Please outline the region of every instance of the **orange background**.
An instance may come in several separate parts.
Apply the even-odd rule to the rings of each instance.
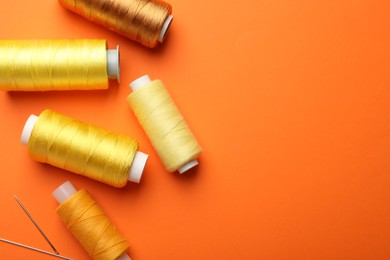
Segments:
[[[87,255],[61,222],[55,212],[57,205],[50,192],[68,179],[78,188],[85,188],[92,194],[131,244],[130,254],[133,260],[171,259],[390,259],[390,35],[390,2],[385,0],[305,1],[268,0],[254,1],[193,1],[171,0],[175,17],[166,40],[158,49],[151,50],[115,34],[64,9],[54,0],[34,1],[2,1],[0,12],[0,34],[2,39],[85,38],[106,38],[111,48],[121,45],[121,84],[111,83],[108,91],[37,93],[0,93],[0,172],[0,236],[9,239],[48,250],[48,246],[16,203],[12,195],[16,193],[62,254],[77,259],[87,259]],[[129,184],[123,189],[117,189],[32,160],[19,141],[24,122],[31,113],[39,114],[46,107],[84,121],[138,138],[140,149],[150,155],[141,184]],[[204,150],[196,171],[182,175],[166,172],[126,102],[129,92],[128,83],[145,73],[164,82]],[[54,259],[0,242],[0,259]]]

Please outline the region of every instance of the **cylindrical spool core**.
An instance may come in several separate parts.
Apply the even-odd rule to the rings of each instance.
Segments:
[[[108,77],[111,79],[117,79],[118,84],[120,81],[120,51],[119,46],[118,44],[116,49],[111,49],[107,50],[107,69]]]
[[[151,81],[149,75],[144,75],[130,83],[130,86],[133,91],[137,91],[136,90],[141,88]],[[192,159],[194,160],[189,161],[178,168],[179,173],[181,174],[185,172],[198,165],[199,164],[197,160],[196,159]]]
[[[128,175],[128,180],[132,182],[139,183],[141,179],[148,157],[148,155],[139,151],[137,151],[130,168]],[[32,131],[39,117],[33,114],[28,118],[22,131],[21,138],[21,144],[26,145],[28,144]]]
[[[59,204],[61,204],[77,192],[76,188],[74,187],[70,181],[67,181],[61,185],[55,190],[52,193],[53,196]],[[115,260],[131,260],[131,259],[127,253],[124,253]]]

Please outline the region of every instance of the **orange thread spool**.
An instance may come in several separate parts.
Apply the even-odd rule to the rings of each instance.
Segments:
[[[60,205],[57,209],[57,213],[67,227],[76,238],[91,257],[95,260],[131,260],[126,252],[129,248],[129,244],[108,218],[101,207],[97,203],[86,190],[81,190],[77,191],[71,183],[67,181],[55,190],[52,194]]]

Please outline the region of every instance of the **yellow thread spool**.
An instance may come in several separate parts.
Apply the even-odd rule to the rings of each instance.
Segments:
[[[106,40],[92,39],[82,39],[78,40],[0,40],[0,90],[13,91],[37,91],[60,90],[80,90],[107,89],[109,84],[109,78],[117,79],[119,83],[119,46],[114,50],[107,50],[107,44]]]
[[[126,252],[129,248],[129,244],[107,217],[102,209],[86,190],[81,190],[77,191],[71,183],[67,181],[56,189],[52,194],[60,205],[57,209],[57,213],[67,227],[76,238],[91,257],[95,260],[131,260]]]
[[[123,135],[117,134],[91,125],[60,114],[50,110],[44,110],[39,117],[31,115],[27,121],[23,130],[21,138],[21,144],[27,144],[29,153],[32,158],[40,162],[46,163],[90,178],[107,184],[116,187],[121,187],[125,186],[128,180],[139,184],[148,155],[137,151],[138,145],[136,140]]]
[[[117,33],[151,48],[155,47],[159,42],[162,43],[167,33],[173,18],[171,5],[161,0],[77,0],[59,0],[59,3],[64,7],[76,13],[93,22],[101,25]]]
[[[201,152],[200,146],[180,113],[162,82],[158,80],[151,81],[148,75],[146,75],[129,84],[133,91],[128,97],[128,102],[139,122],[148,136],[167,170],[171,172],[177,170],[182,173],[198,164],[196,159]]]

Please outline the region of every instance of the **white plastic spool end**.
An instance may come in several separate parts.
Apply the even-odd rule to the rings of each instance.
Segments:
[[[71,196],[77,192],[76,188],[74,187],[70,181],[67,181],[64,183],[55,190],[52,194],[58,203],[61,204],[67,199]]]
[[[120,51],[119,46],[118,44],[116,49],[111,49],[107,50],[107,69],[108,77],[111,79],[117,79],[118,83],[120,82]]]
[[[195,159],[185,164],[178,169],[179,173],[182,174],[187,171],[196,166],[199,164],[197,160]]]
[[[147,83],[151,82],[151,80],[149,76],[150,75],[146,75],[142,76],[130,83],[130,85],[129,85],[132,90],[135,91],[140,88],[147,84]]]
[[[166,19],[163,25],[159,35],[158,41],[161,43],[163,42],[167,34],[167,32],[170,26],[173,19],[173,16],[171,15],[169,15]]]
[[[21,138],[21,144],[26,145],[27,145],[31,135],[33,129],[37,121],[38,117],[37,115],[31,114],[27,120],[24,127],[22,131]]]
[[[141,179],[146,163],[147,159],[148,159],[148,155],[144,153],[137,151],[133,160],[128,176],[128,180],[132,182],[139,183]]]
[[[127,253],[124,253],[115,260],[131,260],[131,259]]]

